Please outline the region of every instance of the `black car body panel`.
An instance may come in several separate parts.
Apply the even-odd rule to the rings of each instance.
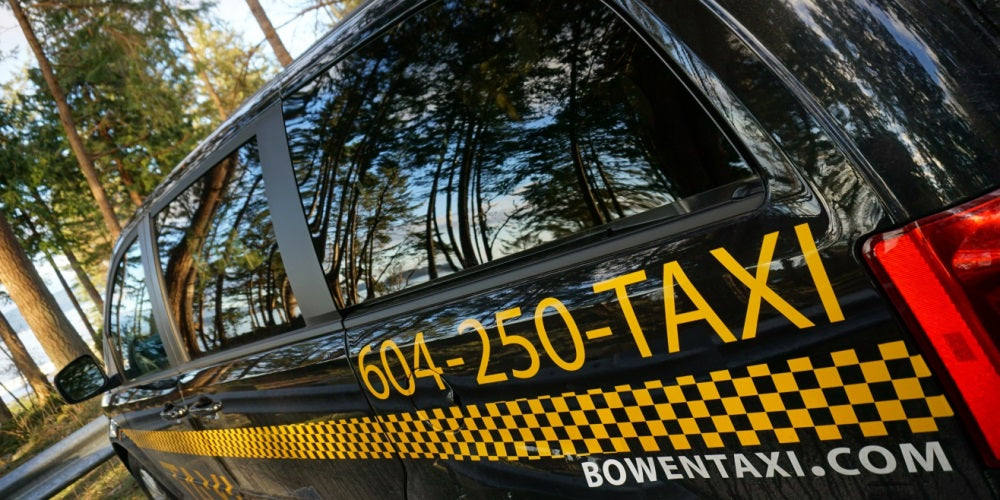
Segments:
[[[1000,188],[1000,53],[990,20],[962,1],[842,2],[623,0],[605,3],[371,2],[354,14],[242,107],[158,188],[116,245],[108,304],[109,372],[127,380],[105,398],[114,445],[178,496],[325,497],[777,497],[995,497],[975,433],[942,372],[864,264],[861,249],[868,237]],[[239,171],[247,194],[214,200],[212,179],[224,188]],[[113,340],[134,317],[148,326],[121,339],[162,339],[162,347]],[[452,215],[451,197],[465,189],[473,213]],[[424,234],[410,261],[394,260],[412,234]],[[123,292],[132,281],[148,288],[149,298]],[[423,215],[395,222],[382,208]],[[142,250],[142,262],[130,268],[125,254]],[[212,227],[201,208],[219,205]]]

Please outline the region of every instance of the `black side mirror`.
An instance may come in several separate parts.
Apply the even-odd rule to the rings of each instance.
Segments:
[[[95,359],[89,355],[84,355],[74,360],[61,370],[54,378],[55,386],[62,397],[69,403],[77,403],[91,398],[119,385],[118,376],[111,379],[107,377]]]

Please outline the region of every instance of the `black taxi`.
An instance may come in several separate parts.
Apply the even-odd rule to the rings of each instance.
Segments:
[[[60,373],[57,385],[70,402],[103,393],[112,447],[153,497],[244,498],[784,497],[995,498],[1000,474],[1000,33],[988,3],[969,0],[627,0],[393,1],[371,1],[348,18],[216,130],[162,183],[124,231],[111,260],[105,320],[107,367],[82,357]]]

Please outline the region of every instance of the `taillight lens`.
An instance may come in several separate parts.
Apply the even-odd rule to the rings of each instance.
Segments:
[[[940,362],[968,413],[984,440],[980,444],[989,465],[1000,465],[1000,329],[1000,190],[960,207],[917,221],[897,230],[875,236],[865,244],[864,255],[886,290],[911,327],[924,335],[926,342],[922,342]]]

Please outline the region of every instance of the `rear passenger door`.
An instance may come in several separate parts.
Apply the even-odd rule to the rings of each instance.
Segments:
[[[150,222],[156,245],[155,274],[161,278],[163,300],[171,322],[174,342],[184,357],[178,386],[187,412],[184,431],[143,435],[143,444],[157,449],[163,463],[179,481],[200,472],[188,463],[189,457],[211,457],[221,465],[224,475],[241,495],[288,498],[402,496],[403,468],[384,445],[342,441],[352,420],[371,418],[371,410],[348,363],[340,319],[326,290],[319,276],[317,258],[310,248],[295,244],[296,233],[306,231],[295,199],[292,219],[282,198],[295,195],[280,116],[274,107],[235,130],[182,179],[171,186],[170,194],[151,208]],[[355,454],[377,456],[380,460],[347,460]]]

